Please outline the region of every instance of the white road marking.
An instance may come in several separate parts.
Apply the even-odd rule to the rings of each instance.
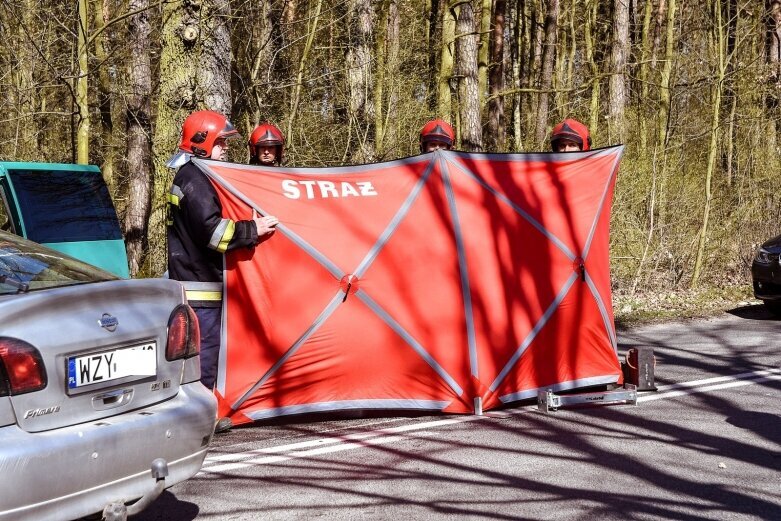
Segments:
[[[638,397],[638,402],[642,402],[706,392],[755,384],[767,381],[776,380],[781,380],[781,368],[750,372],[729,376],[719,377],[664,386],[660,386],[657,393],[652,395],[643,395]]]
[[[362,432],[339,436],[323,438],[299,442],[238,453],[228,454],[207,458],[207,462],[223,462],[238,461],[254,455],[265,454],[273,454],[304,449],[337,443],[364,440],[372,437],[429,428],[435,428],[483,418],[475,416],[466,416],[462,418],[455,418],[432,421],[395,427]]]
[[[269,464],[339,452],[371,446],[382,445],[399,441],[434,435],[429,429],[433,429],[475,421],[506,418],[537,409],[536,404],[522,407],[488,412],[483,416],[465,416],[417,423],[317,439],[235,453],[224,454],[207,457],[199,476],[207,474],[224,473],[253,466]],[[773,380],[781,380],[781,367],[767,370],[757,371],[661,386],[656,393],[638,396],[638,403],[750,385]],[[414,436],[405,434],[415,432]]]
[[[356,433],[339,437],[323,438],[274,447],[265,448],[239,453],[216,456],[207,458],[204,464],[215,463],[224,463],[202,469],[200,473],[220,473],[257,465],[281,462],[296,458],[308,457],[397,441],[412,438],[401,434],[419,430],[424,431],[416,435],[431,436],[425,429],[437,428],[466,422],[490,419],[490,416],[464,416],[464,417],[444,419],[377,430]],[[253,458],[253,455],[287,453],[282,455],[272,455]]]
[[[659,392],[675,389],[691,387],[695,387],[723,382],[746,379],[750,379],[771,374],[781,374],[781,368],[773,368],[773,369],[754,371],[732,375],[717,377],[674,384],[659,386],[658,388]]]

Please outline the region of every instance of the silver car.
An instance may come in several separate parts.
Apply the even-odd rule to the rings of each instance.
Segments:
[[[0,519],[69,520],[104,511],[109,518],[120,519],[143,508],[164,489],[189,478],[200,470],[214,429],[217,400],[200,382],[198,322],[178,282],[162,279],[124,280],[54,251],[0,231]]]

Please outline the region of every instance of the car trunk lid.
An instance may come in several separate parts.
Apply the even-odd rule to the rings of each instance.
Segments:
[[[18,425],[30,433],[88,422],[94,422],[169,399],[178,393],[183,367],[183,360],[167,361],[165,353],[168,333],[168,320],[173,310],[184,301],[182,287],[176,282],[163,279],[140,280],[91,283],[8,296],[0,299],[0,314],[3,318],[0,335],[21,340],[34,346],[41,354],[49,381],[43,390],[10,397]]]

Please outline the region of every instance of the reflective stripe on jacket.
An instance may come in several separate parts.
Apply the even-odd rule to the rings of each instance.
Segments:
[[[220,302],[222,299],[222,282],[209,282],[183,281],[181,282],[185,289],[187,298],[189,303],[198,302]]]

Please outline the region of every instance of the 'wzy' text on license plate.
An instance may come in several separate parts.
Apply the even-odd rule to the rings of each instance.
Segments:
[[[86,355],[68,357],[68,387],[72,389],[87,385],[105,382],[131,376],[150,376],[156,374],[156,342],[150,342],[145,344]]]

